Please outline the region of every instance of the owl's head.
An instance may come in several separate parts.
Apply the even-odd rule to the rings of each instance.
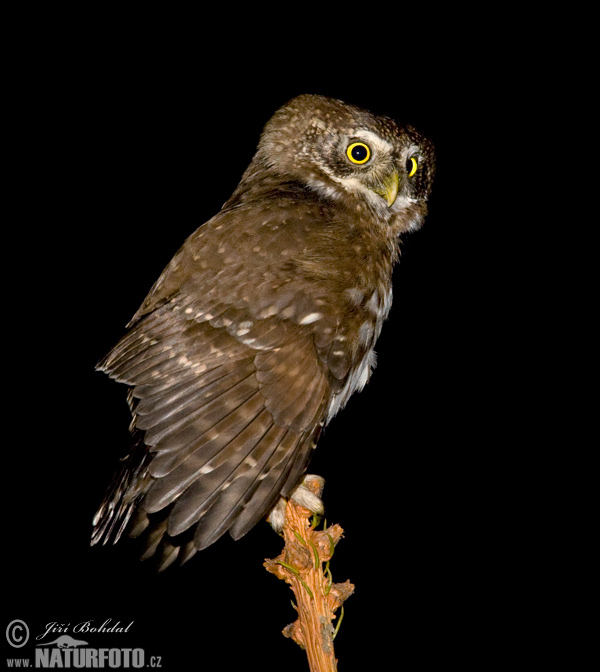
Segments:
[[[430,192],[435,166],[433,145],[409,126],[403,126],[384,116],[377,116],[369,112],[334,99],[315,95],[302,95],[292,100],[277,111],[266,125],[253,163],[264,166],[284,180],[294,180],[315,191],[323,198],[337,200],[339,205],[357,209],[366,209],[377,216],[377,220],[388,225],[395,224],[398,231],[419,227],[425,212],[425,204]]]

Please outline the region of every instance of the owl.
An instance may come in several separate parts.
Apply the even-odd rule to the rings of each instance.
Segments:
[[[144,557],[156,556],[160,568],[184,562],[227,532],[237,541],[288,497],[302,498],[302,481],[322,429],[368,381],[375,363],[374,346],[392,304],[391,272],[399,257],[399,236],[422,226],[435,168],[433,144],[412,128],[334,99],[315,95],[301,95],[280,108],[265,125],[255,154],[236,189],[217,214],[191,234],[167,266],[127,326],[126,333],[97,367],[127,387],[131,413],[132,449],[124,458],[93,521],[92,544],[118,540],[123,533],[144,539]],[[282,526],[281,516],[271,514],[272,525]],[[321,502],[306,499],[310,508],[318,510]]]

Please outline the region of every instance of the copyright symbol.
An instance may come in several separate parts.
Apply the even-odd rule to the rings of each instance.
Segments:
[[[19,648],[23,646],[27,643],[29,636],[29,629],[25,622],[20,620],[14,620],[8,624],[6,631],[6,637],[9,644],[15,648]]]

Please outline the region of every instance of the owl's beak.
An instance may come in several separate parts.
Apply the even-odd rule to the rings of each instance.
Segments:
[[[398,172],[394,170],[381,181],[373,190],[376,193],[385,199],[389,207],[391,207],[397,198],[399,187],[399,177]]]

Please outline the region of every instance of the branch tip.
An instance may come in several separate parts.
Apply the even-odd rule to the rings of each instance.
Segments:
[[[311,672],[333,672],[338,669],[332,644],[338,633],[344,613],[342,604],[354,591],[354,586],[348,581],[336,584],[333,580],[330,564],[336,545],[343,536],[343,530],[338,524],[317,531],[316,516],[290,498],[286,505],[283,532],[285,546],[278,558],[265,560],[264,565],[267,570],[290,585],[295,597],[294,607],[298,614],[298,619],[283,630],[283,634],[294,641],[306,651]],[[302,484],[320,497],[323,490],[324,480],[319,477],[310,476]],[[331,624],[340,608],[335,629]]]

